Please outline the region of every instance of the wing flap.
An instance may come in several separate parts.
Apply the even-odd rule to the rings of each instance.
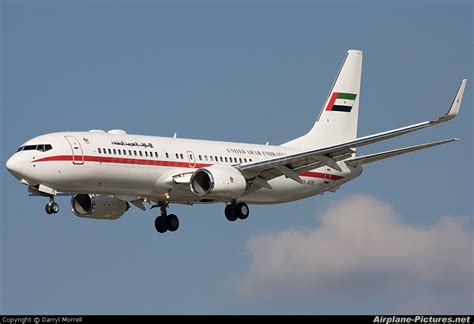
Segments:
[[[138,200],[134,200],[130,201],[131,204],[140,209],[144,211],[146,211],[146,208],[142,200],[140,199],[136,199]]]

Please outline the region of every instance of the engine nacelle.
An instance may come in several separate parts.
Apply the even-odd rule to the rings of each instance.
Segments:
[[[82,194],[74,194],[71,199],[71,204],[72,212],[77,216],[86,218],[110,220],[117,219],[123,215],[131,206],[126,202],[118,199],[112,196],[104,195]]]
[[[246,181],[242,174],[236,169],[232,167],[224,167],[210,166],[212,167],[197,169],[192,175],[190,181],[190,188],[193,193],[198,196],[205,196],[211,198],[219,198],[234,199],[242,196],[246,189]]]

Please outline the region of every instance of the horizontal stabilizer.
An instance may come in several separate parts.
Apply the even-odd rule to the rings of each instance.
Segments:
[[[407,153],[431,147],[448,143],[459,140],[456,138],[452,139],[434,142],[418,145],[398,149],[367,155],[358,157],[345,161],[346,164],[354,167],[374,162],[384,159]]]

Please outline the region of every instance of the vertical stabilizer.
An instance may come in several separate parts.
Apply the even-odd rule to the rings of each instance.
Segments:
[[[287,146],[302,148],[315,148],[335,144],[357,138],[357,132],[359,105],[362,59],[363,55],[361,50],[349,50],[347,53],[332,87],[326,100],[313,127],[308,133],[303,136],[282,145]]]

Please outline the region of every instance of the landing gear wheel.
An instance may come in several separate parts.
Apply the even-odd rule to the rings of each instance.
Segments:
[[[164,216],[158,216],[155,220],[155,229],[160,233],[165,233],[167,230],[166,217]]]
[[[230,205],[226,205],[225,210],[225,215],[228,221],[233,221],[237,220],[238,216],[235,211],[235,206],[232,204],[228,204]]]
[[[59,205],[57,203],[54,202],[49,204],[50,205],[50,209],[52,212],[53,213],[58,213],[59,211]]]
[[[51,204],[49,203],[45,205],[45,210],[47,214],[52,214],[53,212],[51,208]]]
[[[249,209],[247,204],[243,202],[239,202],[234,208],[234,213],[236,214],[238,218],[243,220],[247,218],[249,215]]]
[[[49,203],[45,205],[45,210],[47,214],[54,214],[59,212],[59,205],[54,201],[54,197],[55,196],[51,195],[49,197]]]
[[[160,201],[155,205],[151,208],[158,207],[159,207],[161,212],[161,216],[158,216],[155,220],[155,226],[156,230],[160,233],[164,233],[167,231],[173,232],[177,230],[179,227],[179,220],[177,216],[173,214],[167,215],[167,211],[166,208],[168,207],[169,203],[170,202]]]
[[[50,202],[45,206],[45,210],[47,214],[54,214],[59,212],[59,206],[58,204],[54,202]]]
[[[172,232],[176,231],[179,227],[179,220],[177,216],[173,214],[169,214],[171,215],[166,216],[166,225],[168,230]]]

